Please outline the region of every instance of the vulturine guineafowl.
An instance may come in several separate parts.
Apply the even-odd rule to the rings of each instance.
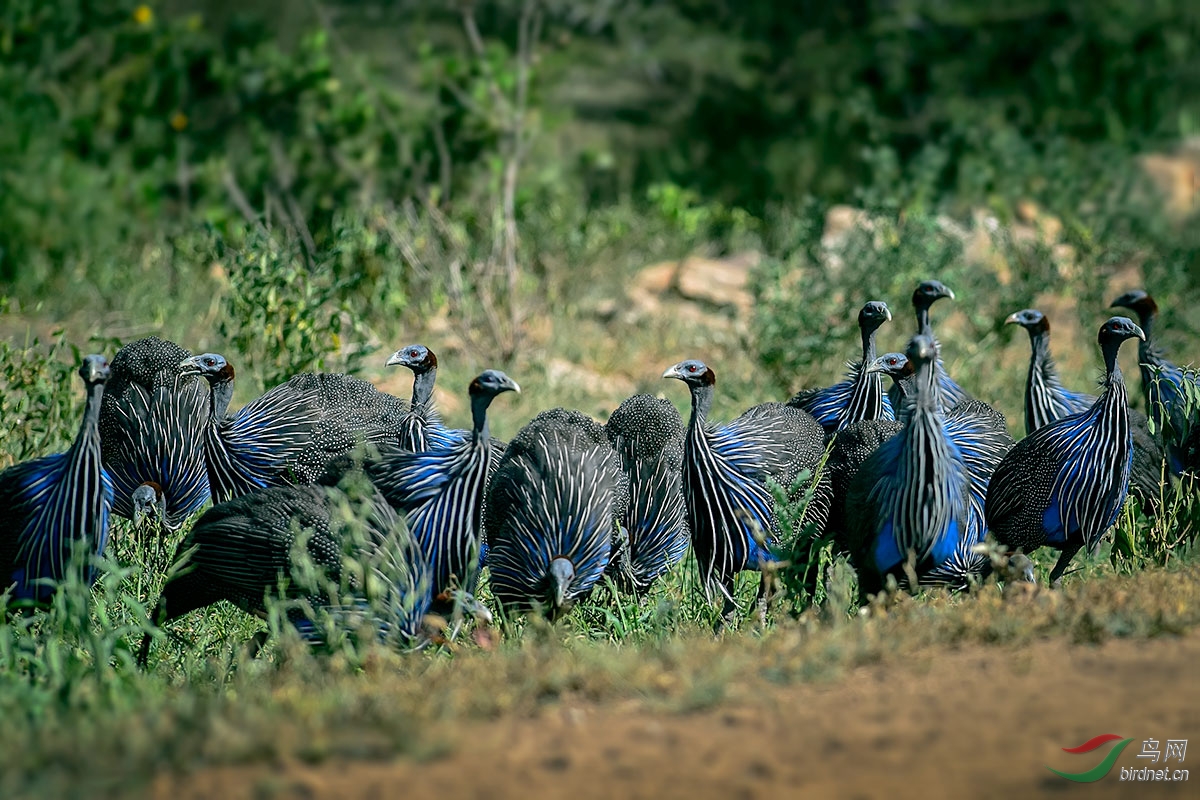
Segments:
[[[877,449],[902,429],[903,423],[893,420],[876,419],[856,422],[839,431],[833,440],[825,467],[829,480],[830,506],[824,531],[833,535],[835,541],[843,552],[851,553],[853,548],[847,537],[847,521],[849,492],[861,467]]]
[[[133,522],[135,530],[152,533],[157,536],[165,535],[166,507],[166,498],[161,486],[151,481],[147,481],[136,488],[131,496],[133,505]]]
[[[1063,417],[1035,431],[1013,447],[993,475],[986,497],[987,525],[1002,545],[1028,553],[1046,544],[1062,552],[1049,578],[1053,584],[1059,580],[1076,552],[1084,547],[1093,553],[1104,534],[1115,522],[1128,490],[1133,454],[1126,390],[1117,358],[1121,344],[1129,338],[1145,338],[1141,329],[1126,317],[1112,317],[1100,328],[1098,339],[1105,363],[1106,375],[1102,394],[1088,410]]]
[[[510,442],[488,488],[485,523],[490,546],[489,565],[491,587],[501,606],[513,611],[540,608],[553,618],[567,611],[577,601],[589,595],[609,564],[617,522],[625,517],[629,486],[603,428],[584,414],[559,408],[543,411],[521,429]]]
[[[944,432],[960,450],[971,477],[971,500],[981,516],[987,484],[997,465],[1014,443],[1003,414],[988,404],[974,398],[969,398],[948,409],[943,408]],[[889,353],[877,359],[873,368],[893,378],[894,386],[903,397],[903,409],[898,412],[905,421],[915,402],[915,374],[913,365],[904,353]]]
[[[413,372],[414,380],[410,405],[403,421],[399,437],[399,448],[411,452],[419,452],[433,448],[443,448],[465,437],[466,431],[449,431],[444,424],[433,403],[433,394],[438,367],[437,355],[424,345],[410,344],[396,351],[386,362],[386,366],[405,366]]]
[[[972,471],[943,414],[937,372],[937,344],[931,336],[918,335],[910,341],[906,355],[916,374],[901,430],[877,448],[858,470],[846,500],[847,542],[860,572],[860,585],[865,593],[880,590],[888,573],[904,582],[910,558],[919,583],[962,587],[986,568],[985,556],[974,549],[985,538],[981,503],[972,502]],[[967,428],[958,432],[958,437],[986,436],[986,429]],[[874,368],[885,368],[877,359]]]
[[[687,521],[705,592],[719,591],[724,599],[723,617],[735,610],[733,592],[736,575],[743,570],[758,570],[777,559],[770,548],[780,544],[775,499],[768,485],[769,478],[788,491],[803,471],[815,472],[824,452],[824,431],[809,413],[780,403],[767,403],[753,407],[731,422],[719,427],[708,422],[716,380],[715,372],[701,361],[688,359],[666,370],[662,377],[682,380],[690,388],[691,409],[684,449],[683,486]],[[821,528],[825,521],[823,517],[811,521]],[[766,587],[765,574],[759,597]]]
[[[825,469],[829,479],[830,506],[825,527],[826,532],[831,533],[844,553],[853,550],[847,540],[846,505],[850,488],[859,469],[876,450],[904,426],[897,418],[858,421],[838,432],[832,441]],[[915,392],[913,367],[904,353],[886,353],[863,366],[863,370],[872,374],[889,377],[900,403],[893,411],[898,418],[907,406],[912,407],[908,400]]]
[[[176,550],[176,566],[152,612],[152,618],[159,626],[224,599],[248,613],[265,616],[267,595],[274,595],[282,582],[283,597],[354,618],[372,610],[371,622],[381,636],[406,644],[421,633],[421,621],[431,602],[426,564],[394,511],[357,470],[346,473],[338,486],[322,485],[284,486],[257,490],[215,506],[203,514]],[[291,608],[287,615],[306,639],[321,640],[313,620],[299,608]],[[152,638],[146,634],[138,660],[145,665]],[[373,576],[369,587],[355,579],[364,573]],[[297,551],[308,557],[309,565],[295,563]],[[347,559],[358,565],[343,575]],[[345,588],[354,595],[349,599],[342,593]]]
[[[302,373],[271,389],[230,416],[226,414],[234,391],[235,369],[221,354],[209,353],[187,358],[179,365],[183,375],[201,375],[211,386],[209,418],[204,433],[204,451],[213,502],[220,503],[254,490],[274,486],[313,483],[331,459],[355,449],[361,442],[376,443],[395,440],[408,407],[404,401],[379,391],[367,381],[337,373]]]
[[[1072,392],[1063,387],[1050,352],[1050,323],[1043,313],[1035,309],[1026,309],[1008,316],[1005,323],[1021,325],[1029,334],[1032,352],[1024,399],[1027,435],[1057,419],[1089,410],[1098,398],[1094,395]],[[1130,409],[1129,418],[1133,439],[1134,455],[1131,473],[1130,491],[1139,501],[1143,510],[1150,515],[1157,514],[1165,487],[1164,480],[1169,487],[1169,473],[1164,472],[1165,453],[1157,438],[1150,431],[1146,416],[1140,412]]]
[[[860,420],[895,419],[891,402],[883,390],[882,379],[878,373],[868,373],[865,368],[876,359],[875,337],[879,327],[891,319],[891,312],[883,301],[870,301],[863,306],[858,316],[862,348],[861,359],[849,365],[849,372],[845,380],[826,388],[802,391],[788,401],[788,405],[809,412],[829,434]]]
[[[472,411],[473,428],[465,438],[452,437],[444,444],[419,452],[396,451],[368,464],[367,473],[389,503],[402,513],[430,568],[436,611],[453,610],[455,589],[473,593],[480,565],[481,551],[484,541],[481,526],[482,510],[488,478],[492,471],[493,453],[487,415],[490,404],[501,393],[521,390],[516,382],[499,370],[485,370],[472,381],[468,388]]]
[[[1184,444],[1192,428],[1200,424],[1196,417],[1200,410],[1187,408],[1186,384],[1191,383],[1191,393],[1200,392],[1195,372],[1187,372],[1167,359],[1154,337],[1158,312],[1158,305],[1147,292],[1139,289],[1127,292],[1113,301],[1111,307],[1126,308],[1136,313],[1145,336],[1138,346],[1139,367],[1147,417],[1154,422],[1156,432],[1165,442],[1171,472],[1175,475],[1181,474],[1185,462]],[[1165,425],[1166,421],[1170,423],[1169,431]]]
[[[669,401],[646,394],[638,394],[628,398],[611,414],[604,427],[609,440],[619,456],[619,463],[629,483],[630,498],[627,510],[620,522],[622,534],[608,569],[621,588],[641,593],[682,558],[689,543],[682,488],[684,427],[677,409]]]
[[[937,344],[937,338],[933,331],[930,321],[930,310],[933,304],[943,298],[955,299],[955,294],[947,287],[937,280],[928,280],[920,283],[913,292],[912,300],[916,321],[916,334],[931,337]],[[948,409],[966,400],[971,399],[970,395],[949,376],[939,354],[936,366],[939,385],[941,402],[944,409]],[[899,413],[900,397],[894,386],[888,395],[894,409]],[[940,343],[938,347],[940,354]]]
[[[400,449],[412,452],[443,448],[469,438],[471,434],[470,429],[452,429],[446,427],[433,403],[433,393],[438,365],[437,355],[424,345],[412,344],[397,351],[386,361],[386,366],[406,366],[414,372],[414,380],[411,404],[403,420],[398,442]],[[491,468],[495,467],[504,451],[505,443],[491,436],[490,443],[492,450]]]
[[[1043,313],[1035,309],[1026,309],[1008,316],[1004,323],[1021,325],[1028,333],[1032,350],[1024,398],[1025,431],[1027,435],[1061,417],[1085,411],[1094,404],[1096,396],[1068,391],[1062,384],[1050,351],[1050,322]]]
[[[179,365],[192,354],[177,344],[155,337],[147,337],[124,345],[111,360],[111,375],[100,410],[100,428],[104,466],[114,484],[113,511],[128,520],[133,516],[132,493],[147,480],[161,486],[166,499],[166,527],[176,531],[186,519],[209,500],[210,492],[204,454],[204,428],[209,416],[209,391],[201,379]]]
[[[11,599],[44,602],[52,596],[55,588],[40,581],[60,582],[67,578],[76,544],[82,542],[88,552],[102,556],[107,542],[109,517],[113,502],[113,485],[102,464],[99,422],[104,386],[110,375],[109,363],[102,355],[86,355],[78,372],[86,388],[86,402],[78,434],[67,451],[16,464],[0,473],[0,592],[15,584]],[[89,582],[95,577],[89,563],[81,577]]]

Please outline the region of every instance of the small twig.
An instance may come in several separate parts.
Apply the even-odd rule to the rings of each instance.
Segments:
[[[278,136],[272,136],[269,143],[269,148],[274,166],[275,182],[279,190],[281,210],[291,229],[303,245],[306,267],[311,270],[314,265],[316,256],[316,245],[310,231],[304,214],[292,191],[295,181],[295,170],[285,152]]]
[[[259,232],[270,238],[269,231],[262,221],[262,215],[255,211],[238,184],[232,170],[226,169],[222,176],[222,182],[233,204],[239,211],[247,222],[257,228]]]
[[[487,86],[497,109],[509,110],[509,104],[503,93],[487,59],[486,49],[475,20],[472,2],[463,3],[461,11],[462,23],[468,41],[478,61],[480,69],[487,81]]]
[[[452,182],[452,160],[443,126],[443,122],[440,118],[432,126],[433,137],[439,163],[439,181],[440,195],[439,199],[441,203],[447,203],[450,197]]]

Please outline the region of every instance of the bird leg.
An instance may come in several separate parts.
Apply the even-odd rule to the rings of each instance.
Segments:
[[[145,633],[137,658],[137,663],[140,669],[145,669],[148,664],[149,651],[151,647],[152,637],[152,633]]]
[[[1062,550],[1059,559],[1050,573],[1048,581],[1052,588],[1056,590],[1061,589],[1061,579],[1067,567],[1074,556],[1081,548],[1082,544],[1067,544]]]
[[[762,569],[761,578],[756,601],[758,619],[761,626],[766,627],[768,612],[775,594],[774,589],[776,581],[775,571],[767,566]]]
[[[266,642],[270,633],[265,630],[260,630],[253,635],[246,643],[245,651],[247,660],[252,660],[257,658]]]
[[[714,634],[720,634],[726,626],[737,622],[739,615],[739,610],[734,599],[734,580],[718,585],[724,600],[721,615],[714,625]]]

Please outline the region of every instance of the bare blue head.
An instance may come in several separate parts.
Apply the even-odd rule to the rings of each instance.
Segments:
[[[103,384],[109,379],[111,372],[107,358],[103,355],[91,354],[83,357],[78,373],[86,385],[90,387],[99,384]]]
[[[700,360],[690,359],[679,363],[667,369],[662,375],[663,379],[671,378],[680,380],[692,387],[714,386],[716,381],[715,372]]]
[[[411,370],[414,374],[419,375],[437,369],[438,361],[435,353],[422,344],[410,344],[398,350],[390,356],[385,366],[404,366]]]
[[[223,355],[216,353],[205,353],[187,358],[179,365],[183,373],[203,376],[211,384],[225,383],[232,382],[235,376],[234,368]]]

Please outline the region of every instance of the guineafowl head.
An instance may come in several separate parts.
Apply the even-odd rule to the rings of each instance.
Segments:
[[[553,583],[553,598],[555,607],[560,609],[565,606],[569,589],[575,577],[575,567],[567,557],[560,556],[553,559],[550,564],[549,570]]]
[[[936,361],[938,354],[937,345],[933,337],[919,334],[911,339],[906,350],[906,356],[914,371],[920,371],[921,367]]]
[[[1142,329],[1128,318],[1116,316],[1111,318],[1101,326],[1098,336],[1098,341],[1102,348],[1106,346],[1118,345],[1128,339],[1135,338],[1145,341],[1145,335]]]
[[[881,373],[887,375],[897,381],[913,375],[913,367],[907,356],[903,353],[893,352],[877,357],[867,368],[868,373]]]
[[[131,497],[133,508],[133,521],[135,526],[140,527],[144,520],[151,519],[156,519],[161,523],[165,518],[166,507],[164,490],[157,482],[147,481],[138,486],[132,493]]]
[[[111,372],[108,361],[103,355],[92,354],[84,357],[78,373],[88,387],[104,383],[109,379]]]
[[[1049,321],[1043,313],[1035,309],[1026,309],[1014,313],[1005,319],[1005,324],[1018,324],[1027,330],[1031,335],[1041,333],[1048,333],[1050,329]]]
[[[229,364],[225,357],[216,353],[206,353],[183,360],[179,365],[183,374],[201,375],[211,384],[229,382],[233,380],[235,372],[233,366]]]
[[[510,391],[520,393],[521,389],[518,384],[504,373],[498,370],[489,369],[484,371],[472,381],[469,387],[469,393],[472,398],[479,397],[492,398],[502,393]]]
[[[944,298],[955,299],[955,295],[950,289],[940,282],[935,280],[928,280],[920,283],[915,290],[912,299],[912,303],[915,308],[926,310],[938,300]]]
[[[859,312],[858,323],[861,329],[869,333],[876,330],[892,318],[890,310],[884,301],[870,301],[865,304]]]
[[[438,368],[438,361],[435,353],[424,345],[418,344],[410,344],[393,353],[386,362],[386,366],[403,366],[409,368],[416,375],[424,374]]]
[[[715,372],[703,362],[699,360],[692,359],[681,362],[663,372],[662,378],[674,378],[682,381],[691,387],[712,386],[716,381]]]
[[[1126,308],[1134,312],[1143,318],[1147,315],[1156,313],[1158,309],[1153,297],[1143,289],[1134,289],[1123,294],[1110,303],[1110,308]]]
[[[1020,582],[1032,584],[1036,584],[1035,566],[1033,560],[1020,552],[1009,556],[1002,577],[1009,582]]]

